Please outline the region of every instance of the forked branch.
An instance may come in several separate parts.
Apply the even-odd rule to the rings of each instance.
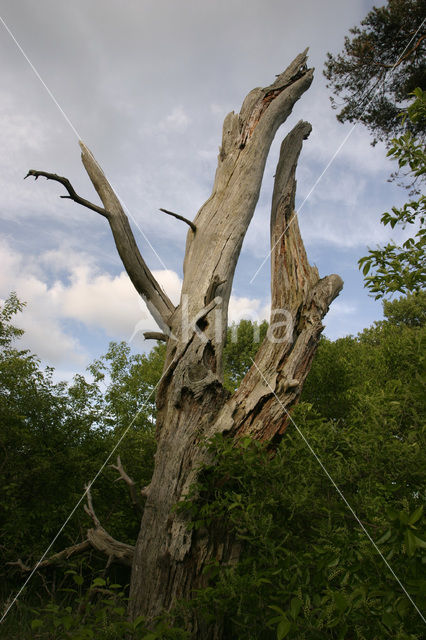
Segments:
[[[269,86],[254,89],[245,98],[239,113],[230,112],[224,119],[222,141],[212,194],[200,210],[194,220],[197,230],[196,234],[188,234],[184,266],[184,277],[182,289],[182,299],[188,300],[189,317],[194,318],[212,297],[212,287],[216,288],[214,294],[222,299],[221,307],[216,316],[221,316],[222,332],[215,330],[216,323],[210,322],[205,333],[214,348],[217,372],[221,370],[221,354],[226,335],[227,313],[235,269],[243,241],[253,214],[258,199],[267,156],[276,131],[289,115],[295,103],[310,86],[313,76],[313,70],[307,68],[307,51],[303,51]]]
[[[69,199],[98,213],[108,219],[120,258],[135,288],[145,302],[151,314],[163,332],[167,333],[171,315],[175,309],[174,305],[156,280],[143,259],[138,248],[127,217],[119,200],[98,164],[88,148],[80,141],[83,163],[90,178],[104,206],[102,207],[96,205],[78,195],[70,182],[67,178],[43,171],[35,170],[30,170],[26,177],[32,176],[36,179],[41,176],[49,180],[53,180],[63,185],[69,194],[61,197]]]
[[[36,569],[40,569],[57,564],[63,561],[67,561],[71,556],[83,553],[89,550],[91,546],[90,542],[87,539],[82,542],[68,547],[46,559],[34,566],[30,566],[26,564],[20,559],[13,562],[7,562],[6,565],[12,566],[16,566],[23,572],[30,572]]]

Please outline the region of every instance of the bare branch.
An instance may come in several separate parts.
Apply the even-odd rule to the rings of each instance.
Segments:
[[[170,211],[163,208],[160,208],[159,210],[180,220],[184,222],[188,225],[190,226],[190,227],[195,234],[196,231],[196,227],[194,223],[181,215]]]
[[[116,481],[122,480],[126,483],[128,487],[132,505],[137,512],[140,513],[143,511],[142,506],[139,499],[139,495],[136,489],[136,483],[128,475],[123,467],[120,456],[119,454],[117,457],[117,465],[111,464],[110,466],[114,469],[118,471],[120,476]]]
[[[103,527],[100,526],[94,529],[89,529],[87,533],[89,542],[91,546],[108,557],[108,566],[112,562],[116,562],[131,567],[134,553],[134,546],[116,540],[109,535]]]
[[[98,518],[94,510],[90,488],[90,484],[85,486],[87,501],[87,505],[84,505],[85,512],[92,518],[96,528],[87,530],[87,538],[92,547],[108,556],[108,565],[114,561],[130,566],[132,562],[134,550],[134,546],[118,541],[111,537],[106,530],[102,527]]]
[[[5,562],[6,566],[15,566],[19,567],[22,572],[32,571],[30,566],[24,564],[20,558],[19,557],[17,561],[9,562]]]
[[[87,530],[87,539],[79,543],[66,548],[37,564],[33,568],[25,564],[21,560],[5,563],[10,566],[17,566],[23,572],[27,572],[44,568],[58,563],[69,558],[73,555],[83,553],[92,548],[108,556],[108,565],[115,561],[127,566],[131,566],[134,552],[134,546],[118,541],[111,537],[106,530],[102,527],[98,518],[94,510],[90,489],[90,485],[86,485],[85,488],[87,500],[87,505],[84,505],[84,509],[94,522],[95,528]]]
[[[53,180],[58,182],[65,187],[69,194],[68,196],[60,196],[61,198],[74,200],[73,201],[94,211],[107,218],[109,218],[109,213],[105,209],[94,204],[78,195],[67,178],[51,173],[35,170],[29,170],[24,179],[31,176],[37,180],[40,176],[44,177],[48,180]]]
[[[286,137],[281,145],[279,161],[276,170],[272,202],[270,226],[271,242],[271,309],[295,309],[302,301],[307,289],[315,284],[319,278],[318,269],[309,265],[303,242],[300,235],[296,213],[294,209],[295,203],[296,182],[295,176],[298,159],[302,148],[303,140],[307,139],[312,129],[308,122],[300,121]]]

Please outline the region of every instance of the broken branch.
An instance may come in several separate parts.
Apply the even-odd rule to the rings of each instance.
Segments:
[[[14,562],[7,562],[6,565],[19,567],[22,572],[29,572],[53,565],[67,559],[73,555],[83,553],[92,548],[104,554],[108,557],[108,565],[114,561],[127,566],[131,566],[134,552],[134,546],[116,540],[110,536],[106,530],[102,527],[98,518],[94,510],[90,489],[90,485],[86,485],[85,488],[87,500],[87,505],[84,505],[84,509],[94,522],[95,526],[87,531],[87,539],[75,545],[68,547],[37,564],[33,567],[28,566],[19,559]]]
[[[32,567],[29,566],[23,563],[21,558],[14,562],[7,562],[6,565],[19,567],[22,572],[29,572],[34,570],[32,569],[39,569],[56,564],[64,560],[68,560],[73,555],[82,553],[88,550],[91,546],[90,542],[87,539],[82,542],[66,548]]]
[[[144,338],[148,340],[150,339],[167,342],[168,338],[167,335],[161,332],[153,332],[147,331],[149,332],[144,332]]]

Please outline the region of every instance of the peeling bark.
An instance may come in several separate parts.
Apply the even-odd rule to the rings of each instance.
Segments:
[[[193,590],[206,585],[205,567],[213,558],[222,564],[237,562],[239,548],[224,531],[190,531],[184,516],[173,508],[187,493],[205,456],[199,442],[220,432],[236,440],[244,434],[263,441],[275,441],[281,437],[288,423],[288,413],[298,401],[323,329],[322,319],[344,284],[336,274],[320,279],[317,268],[309,264],[301,237],[294,208],[296,184],[295,171],[303,141],[309,136],[311,125],[300,121],[287,136],[282,144],[276,173],[271,215],[271,292],[272,308],[270,330],[259,350],[254,364],[232,397],[222,385],[222,353],[226,337],[228,306],[236,263],[257,202],[269,149],[277,130],[290,114],[294,105],[312,82],[313,70],[306,67],[306,51],[299,55],[271,85],[251,91],[244,100],[240,113],[231,112],[224,120],[222,141],[212,194],[197,214],[188,231],[184,263],[184,276],[180,304],[175,308],[156,282],[140,255],[124,212],[102,171],[87,148],[81,142],[83,163],[104,205],[103,213],[110,224],[119,253],[136,289],[142,294],[163,333],[148,333],[146,337],[165,340],[167,344],[165,369],[157,393],[157,451],[151,484],[142,491],[146,501],[139,534],[133,557],[129,612],[132,619],[141,614],[151,618],[172,607],[178,599],[191,597]],[[206,630],[198,620],[192,620],[193,638],[221,638],[220,625]],[[187,316],[191,319],[189,326],[181,320]]]

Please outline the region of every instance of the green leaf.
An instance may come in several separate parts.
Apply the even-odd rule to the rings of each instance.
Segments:
[[[302,601],[298,598],[292,598],[290,605],[290,612],[293,619],[295,620],[299,614],[300,611],[302,606]]]
[[[382,544],[387,541],[391,537],[392,531],[391,529],[388,529],[381,537],[376,543],[378,545]]]
[[[426,542],[422,539],[417,536],[416,536],[410,532],[414,539],[414,540],[416,547],[422,548],[426,548]]]
[[[106,581],[102,578],[98,577],[94,579],[92,583],[92,586],[97,586],[101,587],[106,586]]]
[[[275,605],[269,605],[269,608],[279,613],[283,616],[285,616],[286,615],[284,611],[279,607]]]
[[[412,525],[420,519],[423,513],[423,505],[422,505],[416,509],[410,516],[408,522],[408,524]]]
[[[62,623],[64,627],[65,630],[69,630],[71,627],[73,622],[73,618],[71,615],[67,615],[69,616],[65,616],[62,620]]]
[[[283,618],[285,619],[282,619],[277,628],[277,640],[281,640],[286,637],[289,632],[291,628],[291,623],[287,618]]]
[[[31,623],[31,629],[34,630],[35,630],[43,626],[44,623],[43,620],[39,619],[33,619]]]
[[[134,620],[133,625],[133,626],[135,629],[138,628],[141,624],[145,622],[145,617],[143,616],[139,616]]]
[[[335,592],[334,595],[334,600],[336,607],[340,613],[341,612],[342,612],[347,608],[348,604],[347,598],[341,593],[339,592]]]
[[[391,613],[387,612],[385,612],[382,617],[382,621],[384,625],[390,629],[391,629],[396,626],[398,622],[396,618]]]
[[[370,270],[371,264],[370,262],[366,262],[363,267],[363,274],[364,276],[368,274],[369,270]]]

